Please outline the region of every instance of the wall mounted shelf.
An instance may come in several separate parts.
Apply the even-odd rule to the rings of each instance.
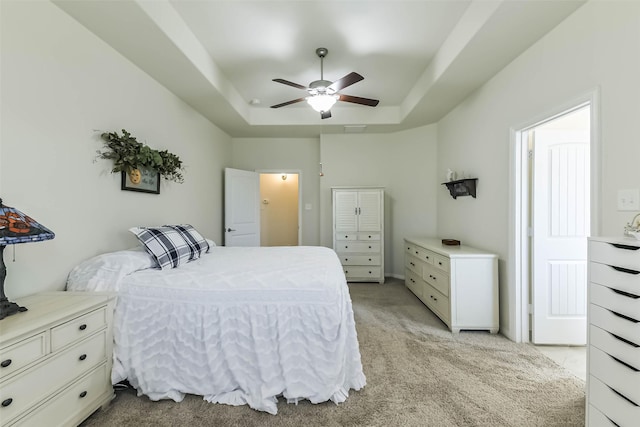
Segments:
[[[470,195],[474,198],[476,198],[476,186],[478,178],[466,178],[464,179],[456,180],[443,183],[441,184],[446,186],[450,193],[455,200],[458,196],[466,196]]]

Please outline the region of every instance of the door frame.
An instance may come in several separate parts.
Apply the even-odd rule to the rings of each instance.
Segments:
[[[599,203],[601,199],[601,163],[599,87],[568,102],[546,111],[523,123],[510,127],[510,135],[509,156],[510,160],[509,183],[509,253],[512,254],[507,265],[508,277],[508,297],[509,324],[514,325],[510,338],[516,342],[530,342],[529,334],[530,328],[529,316],[530,254],[528,229],[530,202],[529,182],[530,166],[528,156],[528,146],[525,136],[527,130],[589,104],[590,106],[590,236],[598,235],[600,230],[600,216]]]
[[[255,172],[259,174],[298,174],[298,228],[297,232],[298,238],[298,246],[302,245],[301,238],[302,240],[302,185],[303,179],[302,174],[302,170],[296,169],[256,169]]]

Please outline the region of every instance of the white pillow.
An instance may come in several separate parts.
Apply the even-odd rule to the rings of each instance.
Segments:
[[[136,271],[156,267],[155,263],[153,259],[142,247],[132,249],[107,253],[96,256],[85,261],[73,268],[69,274],[67,281],[67,290],[72,291],[118,291],[121,282],[124,277]]]

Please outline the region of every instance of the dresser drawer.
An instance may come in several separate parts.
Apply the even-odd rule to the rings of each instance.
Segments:
[[[26,417],[19,420],[14,426],[57,426],[68,425],[73,418],[86,407],[92,401],[103,396],[106,390],[111,388],[108,374],[106,364],[103,364],[96,369],[73,384],[53,399]]]
[[[433,264],[434,262],[434,253],[425,249],[417,247],[416,250],[416,255],[414,255],[422,261],[427,263],[428,264]]]
[[[347,243],[341,242],[337,244],[337,252],[340,253],[367,252],[372,253],[380,253],[380,242],[360,242],[356,241],[354,242],[349,242]]]
[[[413,272],[419,276],[422,276],[423,265],[424,264],[415,257],[410,255],[406,255],[405,258],[405,267]]]
[[[640,418],[640,407],[630,402],[621,396],[597,378],[593,376],[589,376],[589,402],[607,417],[621,427],[630,427],[637,426],[637,423]]]
[[[601,263],[634,269],[640,269],[640,246],[628,245],[615,243],[610,243],[594,241],[590,241],[589,252],[590,250],[590,260]]]
[[[594,346],[607,353],[630,365],[637,369],[640,369],[640,344],[626,340],[594,325],[589,325],[589,333],[590,345]]]
[[[365,279],[369,278],[377,280],[380,276],[381,272],[381,267],[349,266],[344,266],[343,270],[347,279]]]
[[[77,340],[81,339],[90,335],[102,328],[106,327],[107,321],[107,316],[106,309],[104,307],[71,320],[51,330],[51,343],[52,351],[56,351]]]
[[[411,243],[405,242],[405,253],[412,255],[417,255],[417,247]]]
[[[589,266],[590,268],[590,279],[592,282],[602,284],[613,287],[620,290],[638,295],[640,295],[640,272],[633,270],[595,262],[591,262]]]
[[[335,236],[336,240],[345,241],[349,241],[358,240],[358,234],[356,233],[340,233],[336,232]]]
[[[416,274],[409,270],[405,270],[405,285],[417,296],[422,300],[423,289],[424,285],[421,279]]]
[[[53,392],[68,380],[88,371],[106,360],[106,331],[103,331],[75,346],[74,346],[36,366],[26,373],[4,383],[0,389],[0,402],[10,402],[7,406],[0,406],[0,418],[5,422],[9,422],[27,408]]]
[[[435,268],[434,266],[428,265],[423,270],[422,278],[428,283],[444,295],[447,296],[449,295],[449,276],[441,271]]]
[[[630,341],[636,344],[640,344],[640,322],[635,321],[628,318],[617,315],[613,312],[607,309],[594,304],[589,304],[589,315],[590,323],[614,334],[622,338]]]
[[[590,374],[596,377],[608,386],[614,389],[628,399],[636,404],[640,403],[640,371],[634,368],[625,365],[603,351],[591,345],[589,352]]]
[[[431,286],[427,284],[425,284],[423,292],[423,296],[422,300],[433,310],[448,324],[450,318],[449,305],[449,299],[444,295]]]
[[[443,271],[448,273],[450,269],[450,262],[449,258],[445,257],[442,256],[438,254],[434,254],[433,257],[433,265],[437,268]]]
[[[622,291],[618,291],[602,285],[591,283],[590,286],[590,299],[592,304],[595,304],[608,309],[612,311],[626,316],[632,319],[640,321],[640,296],[632,294]]]
[[[41,333],[4,348],[0,350],[0,379],[3,378],[16,371],[45,356],[46,354],[46,343],[45,332]]]
[[[375,265],[379,266],[381,263],[381,259],[379,255],[341,255],[340,260],[342,265]]]
[[[359,233],[358,236],[358,240],[365,241],[380,241],[381,239],[381,235],[377,233]]]

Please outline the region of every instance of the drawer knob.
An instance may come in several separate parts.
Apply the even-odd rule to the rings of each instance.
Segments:
[[[12,403],[13,399],[12,398],[8,398],[4,400],[1,402],[2,407],[7,407]]]
[[[348,258],[345,258],[345,261],[348,261]]]
[[[346,238],[348,238],[348,235],[343,236]]]
[[[79,356],[79,360],[82,361],[84,361],[87,357],[87,355],[85,354],[81,354],[83,355]]]
[[[633,251],[640,249],[640,247],[636,246],[627,245],[621,244],[609,243],[613,246],[620,249],[631,250],[635,250]]]
[[[367,260],[372,261],[372,259],[370,258]]]
[[[12,362],[12,359],[6,359],[0,363],[0,367],[4,368],[10,366]]]
[[[372,249],[371,248],[373,247],[369,245],[368,248]]]
[[[370,272],[369,270],[369,274],[372,274],[371,270]]]
[[[370,235],[367,237],[371,239],[373,237]]]
[[[88,327],[87,326],[86,324],[82,324],[79,326],[79,330],[83,331],[84,330]]]
[[[349,248],[347,247],[349,246],[345,245],[345,249]]]
[[[442,262],[437,263],[441,266],[442,264]]]
[[[84,391],[80,393],[79,396],[81,398],[83,398],[87,396],[87,391]]]

